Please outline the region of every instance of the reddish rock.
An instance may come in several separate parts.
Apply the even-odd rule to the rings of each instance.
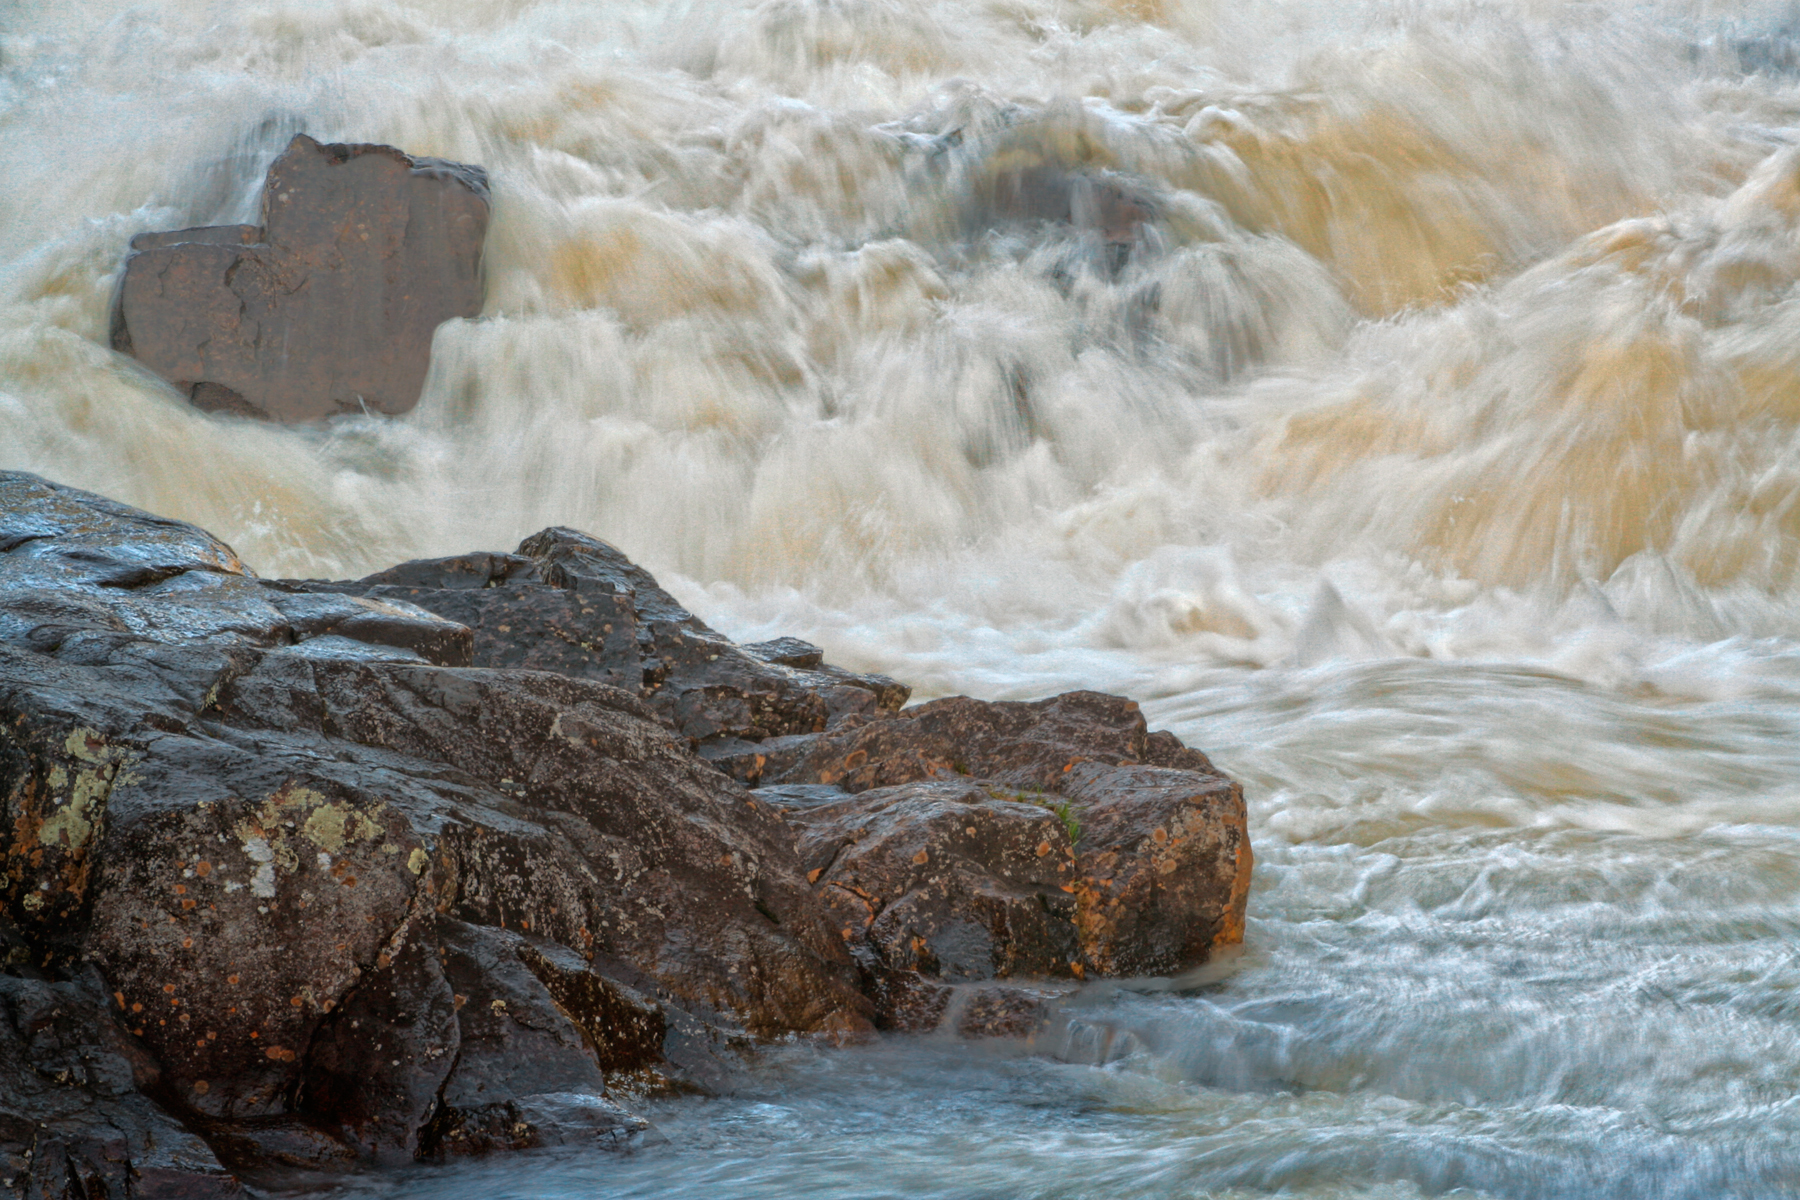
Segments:
[[[1216,947],[1241,943],[1253,861],[1240,786],[1219,774],[1159,767],[1083,764],[1073,769],[1059,790],[1083,824],[1076,869],[1077,927],[1088,972],[1109,976],[1163,976],[1176,974],[1205,963]]]
[[[1068,975],[1079,960],[1075,935],[1074,860],[1067,831],[1054,812],[1005,792],[958,780],[909,784],[868,791],[828,806],[788,809],[801,831],[801,858],[817,894],[847,943],[868,950],[883,969],[915,972],[951,983],[1008,976]]]
[[[886,718],[849,720],[825,735],[793,739],[759,768],[760,794],[783,806],[802,831],[802,856],[815,888],[852,948],[865,948],[880,1021],[903,1028],[917,1025],[924,991],[886,977],[896,970],[947,981],[1025,976],[1169,975],[1203,964],[1215,947],[1241,942],[1252,862],[1241,789],[1170,734],[1149,732],[1135,702],[1080,691],[1035,703],[988,703],[957,696]],[[757,765],[739,757],[724,764],[744,769]]]
[[[272,163],[265,183],[259,226],[215,227],[139,235],[125,264],[113,315],[112,344],[182,390],[200,408],[290,422],[318,420],[341,412],[404,413],[416,405],[426,376],[434,330],[448,318],[478,316],[482,306],[481,256],[489,210],[486,173],[479,167],[408,155],[390,146],[319,143],[302,134]]]

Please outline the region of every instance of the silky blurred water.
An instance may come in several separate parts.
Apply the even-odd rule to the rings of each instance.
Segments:
[[[619,544],[724,631],[750,639],[791,632],[932,694],[1032,697],[1079,685],[1126,693],[1245,782],[1258,858],[1245,953],[1203,982],[1089,994],[1033,1046],[900,1039],[852,1050],[781,1049],[734,1095],[649,1109],[668,1142],[622,1158],[549,1152],[355,1182],[356,1196],[1309,1197],[1726,1198],[1800,1196],[1800,8],[1774,3],[1193,0],[340,1],[16,0],[0,8],[0,462],[206,525],[266,575],[356,575],[413,556],[508,546],[545,524],[572,524]],[[408,417],[288,430],[205,416],[106,346],[106,313],[127,239],[139,231],[253,219],[262,170],[295,131],[483,163],[496,184],[484,315],[440,330],[424,400]]]

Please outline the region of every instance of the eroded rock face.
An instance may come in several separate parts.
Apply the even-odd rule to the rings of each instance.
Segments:
[[[212,227],[141,235],[133,240],[115,304],[111,343],[184,391],[200,408],[288,422],[314,421],[342,412],[403,413],[416,406],[426,375],[434,330],[446,319],[477,316],[482,308],[481,254],[489,212],[487,177],[481,167],[410,156],[389,146],[322,144],[298,134],[267,172],[259,226]]]
[[[472,630],[472,663],[482,667],[527,667],[607,683],[639,694],[664,721],[698,744],[742,748],[769,738],[819,732],[845,717],[895,713],[907,700],[910,690],[886,677],[852,673],[824,664],[817,648],[792,638],[740,647],[687,611],[648,574],[609,544],[572,530],[553,527],[525,540],[514,555],[484,553],[408,563],[355,582],[288,581],[280,585],[298,592],[336,593],[423,608]]]
[[[1216,947],[1241,942],[1252,862],[1241,789],[1168,733],[1150,734],[1136,704],[1116,697],[1078,691],[1035,703],[988,703],[961,697],[935,701],[884,720],[852,719],[819,736],[786,739],[777,766],[743,755],[721,760],[766,784],[755,793],[783,807],[801,831],[802,861],[846,942],[857,952],[883,1026],[912,1029],[942,1018],[951,1002],[946,985],[960,981],[1170,975],[1203,964]],[[990,987],[976,1015],[959,1014],[964,1029],[981,1029],[980,1008],[993,1008],[997,1031],[1015,1032],[1023,1018]]]
[[[99,969],[120,1034],[158,1065],[157,1095],[234,1161],[327,1165],[579,1137],[629,1144],[639,1126],[603,1105],[607,1070],[654,1070],[682,1083],[681,1060],[716,1067],[700,1044],[751,1034],[867,1029],[870,1009],[845,946],[814,903],[779,815],[705,764],[638,696],[592,680],[526,669],[468,669],[470,631],[404,602],[269,587],[203,533],[23,475],[3,475],[0,494],[0,897],[36,970]],[[537,939],[542,949],[512,953],[510,975],[543,974],[543,1010],[587,1014],[561,1042],[565,1066],[486,1104],[463,1095],[496,1031],[470,1028],[457,1004],[459,969],[500,985],[445,929],[484,929],[493,936]],[[462,1135],[438,1119],[454,1108]]]
[[[144,1197],[159,1200],[205,1200],[243,1196],[242,1186],[220,1163],[206,1143],[138,1091],[157,1083],[155,1062],[117,1028],[92,971],[70,981],[54,982],[19,966],[0,976],[0,1193],[85,1200],[90,1196]]]
[[[1032,704],[941,700],[908,711],[894,681],[840,670],[794,638],[740,647],[705,625],[613,547],[571,530],[545,530],[515,550],[405,564],[358,582],[262,581],[205,532],[21,474],[0,474],[0,991],[13,1034],[0,1027],[0,1156],[29,1179],[124,1171],[232,1195],[232,1170],[328,1169],[568,1142],[622,1150],[656,1136],[619,1101],[645,1092],[719,1089],[754,1038],[952,1027],[968,1035],[1025,1036],[1081,977],[1179,972],[1240,937],[1250,858],[1238,788],[1168,734],[1150,734],[1130,701],[1079,692]],[[71,1014],[84,1073],[51,1066],[32,1041],[44,1003]],[[57,1148],[26,1161],[26,1129],[51,1128]]]

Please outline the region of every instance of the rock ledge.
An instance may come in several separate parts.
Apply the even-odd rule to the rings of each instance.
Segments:
[[[1028,704],[949,698],[904,710],[908,689],[883,677],[840,670],[795,638],[739,646],[707,626],[608,544],[551,528],[501,552],[408,563],[355,582],[261,580],[205,531],[19,473],[0,474],[0,1195],[231,1196],[245,1179],[567,1142],[626,1149],[656,1135],[620,1099],[657,1090],[720,1091],[758,1039],[799,1034],[839,1039],[952,1024],[968,1036],[1027,1034],[1084,977],[1178,973],[1241,938],[1251,859],[1240,789],[1122,699],[1082,691]]]

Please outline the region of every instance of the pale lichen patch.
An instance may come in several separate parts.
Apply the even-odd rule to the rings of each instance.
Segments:
[[[306,847],[291,841],[285,830],[292,830],[314,849],[311,857],[322,870],[329,870],[334,858],[359,841],[373,842],[385,836],[385,829],[368,815],[342,800],[331,800],[318,791],[299,785],[288,785],[270,796],[256,813],[233,828],[247,857],[258,865],[251,878],[252,894],[266,899],[275,897],[277,870],[290,874],[299,869]],[[290,820],[285,813],[301,818]]]
[[[346,811],[343,806],[326,804],[315,808],[307,818],[301,831],[306,838],[323,851],[329,854],[341,853],[345,842]]]
[[[39,844],[76,850],[85,847],[92,838],[106,798],[117,783],[134,783],[138,778],[125,769],[133,755],[121,748],[109,746],[97,732],[76,726],[64,740],[64,748],[81,766],[74,767],[72,774],[59,765],[52,766],[46,777],[51,792],[67,794],[62,803],[43,820],[36,833]]]

